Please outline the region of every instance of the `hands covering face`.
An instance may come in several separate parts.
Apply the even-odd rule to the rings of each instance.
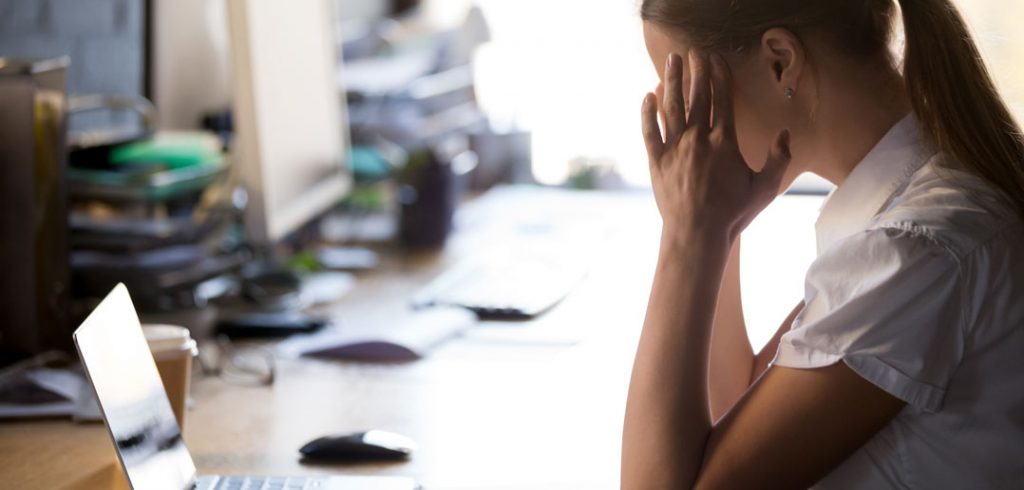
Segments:
[[[777,134],[762,172],[754,172],[740,153],[735,128],[731,72],[724,59],[718,55],[709,55],[692,50],[689,55],[690,87],[684,87],[682,56],[669,54],[662,83],[656,94],[648,93],[643,102],[643,129],[655,195],[666,233],[688,240],[708,236],[724,237],[731,243],[777,195],[791,158],[788,130]],[[659,125],[659,111],[665,127]]]

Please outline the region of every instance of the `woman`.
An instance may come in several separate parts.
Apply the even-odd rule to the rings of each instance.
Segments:
[[[897,6],[892,0],[644,0],[641,7],[648,52],[663,75],[658,90],[643,101],[643,121],[655,195],[664,223],[659,260],[630,386],[623,439],[622,482],[624,488],[1022,488],[1024,481],[1024,138],[997,92],[961,17],[949,0],[899,0],[906,40],[901,70],[889,49]],[[813,171],[839,186],[824,207],[817,226],[819,256],[806,275],[806,296],[764,351],[755,355],[747,341],[740,312],[736,242],[744,227],[800,173]]]

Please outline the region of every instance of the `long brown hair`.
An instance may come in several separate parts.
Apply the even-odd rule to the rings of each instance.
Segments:
[[[998,91],[962,16],[950,0],[896,0],[902,12],[906,40],[903,67],[904,80],[916,116],[925,134],[933,143],[956,158],[965,169],[984,179],[1001,192],[1016,210],[1020,218],[1024,220],[1024,135]],[[860,57],[887,56],[893,32],[895,5],[891,0],[643,0],[640,10],[643,20],[680,29],[697,48],[741,53],[758,45],[764,32],[773,27],[786,28],[802,39],[811,34],[823,37],[847,55]]]

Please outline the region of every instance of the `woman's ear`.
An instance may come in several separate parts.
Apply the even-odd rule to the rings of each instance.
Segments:
[[[788,29],[778,28],[773,28],[766,31],[762,37],[761,43],[762,53],[771,69],[773,78],[777,85],[779,94],[791,98],[800,91],[800,83],[806,64],[806,52],[800,39]]]

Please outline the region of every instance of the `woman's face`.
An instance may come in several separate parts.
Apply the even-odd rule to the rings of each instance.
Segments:
[[[773,90],[772,67],[757,56],[744,56],[729,54],[724,56],[732,72],[736,128],[740,150],[749,166],[757,172],[763,167],[775,136],[783,129],[780,123],[784,118],[784,96]],[[674,33],[670,35],[666,29],[650,22],[644,22],[644,38],[649,55],[656,70],[664,83],[665,62],[670,53],[680,54],[685,61],[690,48],[680,35]],[[684,63],[684,86],[688,91],[690,74],[688,63]],[[794,167],[783,181],[788,185],[796,176],[797,171]],[[663,84],[659,84],[657,93],[661,98]]]

